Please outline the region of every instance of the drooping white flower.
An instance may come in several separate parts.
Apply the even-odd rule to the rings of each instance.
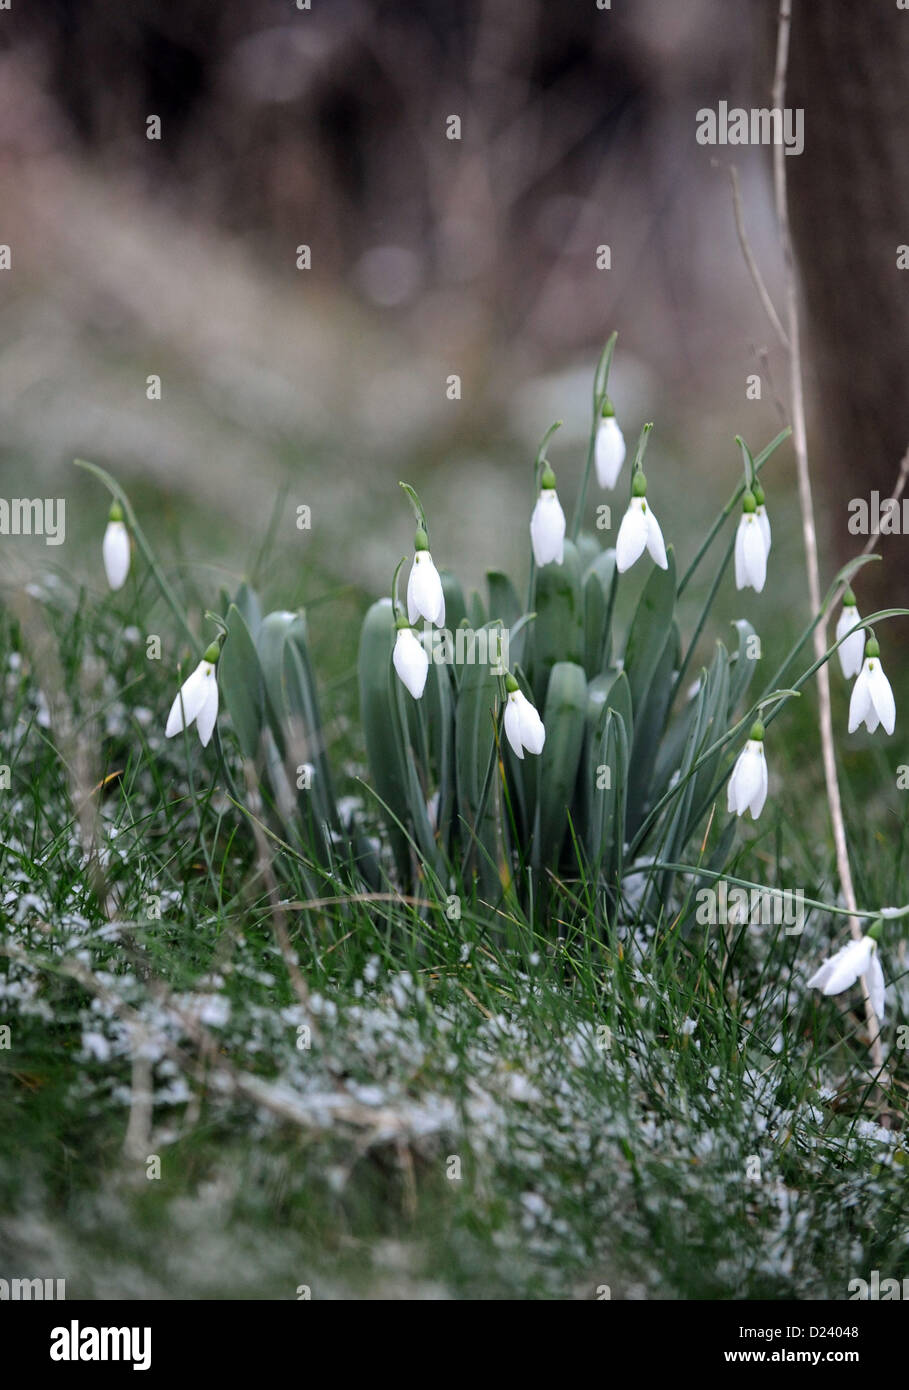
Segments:
[[[407,604],[409,621],[412,625],[420,617],[442,628],[445,621],[445,602],[442,582],[429,550],[426,533],[421,527],[417,529],[414,559],[407,586]]]
[[[219,652],[219,644],[215,641],[207,649],[202,659],[181,687],[171,707],[165,730],[165,737],[171,738],[195,722],[201,743],[206,747],[211,738],[217,717],[219,699],[215,666]]]
[[[547,463],[542,475],[541,489],[534,507],[530,523],[530,531],[534,557],[537,565],[541,567],[549,563],[563,564],[566,521],[557,493],[555,475]]]
[[[111,507],[109,517],[102,544],[102,556],[109,587],[115,591],[122,587],[128,575],[130,564],[130,540],[128,531],[124,522],[122,509],[118,503],[114,502]]]
[[[620,526],[616,542],[616,566],[619,573],[624,573],[634,565],[646,548],[657,565],[663,569],[669,568],[663,535],[658,521],[646,498],[647,482],[643,472],[639,470],[633,475],[631,500]]]
[[[411,627],[400,624],[397,629],[396,639],[393,654],[393,661],[395,672],[413,697],[420,700],[425,687],[429,666],[429,655]]]
[[[869,936],[863,936],[860,940],[853,939],[832,956],[828,958],[808,981],[808,988],[819,988],[825,996],[836,995],[851,987],[862,975],[866,977],[870,999],[877,1018],[883,1022],[885,1007],[885,984],[876,941]]]
[[[753,820],[757,820],[764,806],[768,791],[768,776],[763,744],[763,725],[757,720],[751,730],[751,735],[736,762],[728,784],[727,793],[727,805],[729,811],[741,816],[749,809]]]
[[[519,688],[516,680],[510,674],[506,679],[507,696],[504,717],[504,729],[509,742],[516,756],[523,761],[524,749],[534,754],[541,754],[545,740],[545,729],[541,718],[536,709]]]
[[[847,590],[843,600],[843,604],[836,627],[836,640],[847,638],[837,649],[843,676],[848,679],[858,675],[862,667],[865,643],[865,634],[863,629],[852,631],[861,620],[852,591]]]
[[[626,446],[622,432],[617,422],[611,404],[607,401],[604,405],[595,440],[595,463],[597,476],[600,487],[611,489],[615,488],[626,454]]]
[[[734,557],[736,586],[739,591],[750,586],[757,592],[762,592],[766,579],[768,546],[763,528],[756,511],[756,505],[753,493],[746,491],[743,502],[743,511],[736,535]]]
[[[874,733],[880,723],[888,735],[893,735],[895,724],[895,702],[891,686],[881,667],[878,642],[871,636],[865,646],[865,658],[852,691],[849,710],[848,731],[853,733],[864,721],[869,733]]]

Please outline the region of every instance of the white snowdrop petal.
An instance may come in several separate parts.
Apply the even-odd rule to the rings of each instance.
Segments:
[[[858,609],[853,605],[842,607],[836,629],[836,640],[847,639],[837,648],[840,665],[846,680],[858,675],[863,663],[865,637],[863,629],[853,633],[852,630],[860,620]]]
[[[614,416],[602,418],[597,432],[595,450],[595,462],[598,481],[601,487],[611,489],[615,488],[626,454],[626,448],[624,438]]]
[[[868,936],[849,942],[827,961],[809,982],[818,981],[818,986],[826,996],[836,995],[851,987],[867,970],[873,945]]]
[[[397,674],[414,699],[418,699],[422,696],[428,674],[429,658],[425,649],[420,643],[411,629],[403,628],[398,630],[393,655],[393,664]]]
[[[762,741],[749,739],[737,760],[728,785],[727,804],[729,811],[741,816],[749,809],[753,819],[757,819],[766,801],[768,784],[766,764]]]
[[[659,523],[652,510],[648,505],[645,512],[647,527],[647,548],[654,562],[662,569],[668,569],[668,561],[663,536]]]
[[[408,582],[407,593],[408,618],[411,623],[416,623],[418,616],[438,626],[444,625],[445,605],[441,579],[429,551],[416,551]]]
[[[867,661],[862,667],[855,682],[850,699],[848,726],[848,732],[855,732],[861,724],[867,720],[872,707],[868,684]]]
[[[130,563],[130,545],[129,534],[123,521],[108,521],[102,544],[102,556],[109,587],[115,591],[122,587],[128,575]]]
[[[762,744],[759,744],[759,751],[757,755],[758,765],[758,775],[756,788],[750,802],[751,815],[754,820],[758,819],[765,804],[768,792],[768,773]]]
[[[744,524],[743,539],[743,559],[746,583],[759,593],[763,590],[766,578],[766,568],[767,554],[759,523],[753,514],[744,514],[743,519]]]
[[[868,689],[869,697],[875,713],[888,735],[893,735],[896,715],[894,697],[891,685],[884,673],[879,658],[871,658],[869,662]]]
[[[504,729],[510,745],[517,758],[523,760],[524,754],[520,726],[521,722],[519,708],[511,695],[506,704],[504,719]]]
[[[744,514],[736,531],[734,554],[735,582],[737,590],[741,590],[747,587],[748,582],[745,561],[744,547],[745,535],[744,525],[745,519]]]
[[[762,504],[757,507],[755,515],[757,516],[765,549],[765,556],[769,557],[772,544],[772,534],[768,515],[765,506]]]
[[[165,737],[173,737],[197,718],[205,700],[207,689],[205,671],[213,669],[209,663],[202,661],[185,681],[172,704],[165,730]]]
[[[541,567],[549,563],[563,564],[566,520],[555,489],[545,488],[540,492],[532,514],[530,525],[531,538],[536,564]]]
[[[536,709],[519,690],[516,694],[516,703],[519,714],[520,737],[524,747],[530,752],[536,754],[541,753],[545,740],[545,731],[543,722]]]
[[[643,553],[647,543],[647,521],[642,505],[643,499],[633,497],[622,520],[616,542],[616,566],[619,573],[624,573],[633,566]]]
[[[217,678],[214,672],[214,668],[210,668],[210,672],[206,677],[206,687],[204,701],[197,715],[196,724],[198,734],[203,747],[207,746],[211,738],[217,719],[219,703]]]

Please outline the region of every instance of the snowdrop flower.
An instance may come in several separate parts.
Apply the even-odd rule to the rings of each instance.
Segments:
[[[836,640],[847,638],[837,650],[843,676],[848,679],[858,675],[862,666],[865,642],[864,630],[851,631],[861,621],[852,589],[847,589],[843,599],[843,604],[836,628]]]
[[[543,471],[540,491],[530,520],[530,532],[535,562],[540,567],[553,562],[561,565],[563,561],[566,520],[556,490],[556,477],[548,462]]]
[[[752,725],[749,739],[737,760],[728,784],[727,795],[728,810],[741,817],[749,809],[753,820],[758,818],[764,806],[768,790],[768,776],[763,746],[764,726],[759,720]]]
[[[207,746],[213,733],[218,711],[218,690],[215,668],[220,649],[219,643],[215,641],[209,645],[198,665],[184,682],[171,707],[165,730],[165,737],[172,738],[195,721],[202,747]]]
[[[595,441],[595,461],[597,477],[600,487],[611,489],[615,488],[626,454],[626,447],[622,432],[617,422],[611,401],[607,398],[604,403]]]
[[[825,996],[836,995],[851,987],[862,976],[866,977],[871,1003],[878,1020],[883,1021],[885,1009],[885,985],[876,941],[867,935],[860,939],[851,941],[823,963],[808,982],[808,988],[819,988]]]
[[[891,686],[883,671],[880,661],[878,644],[872,635],[865,645],[865,659],[852,691],[849,710],[848,731],[852,734],[864,721],[869,733],[874,733],[880,723],[888,735],[893,735],[895,723],[895,702]]]
[[[741,590],[750,586],[760,593],[765,585],[768,547],[762,525],[757,515],[757,505],[753,491],[746,491],[743,498],[743,511],[736,536],[734,557],[736,589]],[[768,532],[770,523],[766,523]]]
[[[110,508],[109,517],[102,544],[102,556],[109,586],[114,591],[119,590],[125,582],[129,571],[130,561],[130,540],[128,531],[124,522],[122,508],[118,502],[114,502]]]
[[[443,627],[445,620],[445,602],[441,579],[430,554],[426,531],[420,526],[416,531],[414,559],[407,586],[407,604],[409,621],[412,625],[421,617],[439,627]]]
[[[393,655],[393,665],[398,676],[414,699],[420,699],[425,687],[429,666],[429,655],[412,628],[401,615],[397,621],[397,632]]]
[[[634,565],[646,548],[657,565],[666,570],[668,565],[664,541],[660,526],[646,499],[647,482],[643,472],[637,471],[632,482],[632,497],[619,529],[616,544],[616,566],[619,573],[624,573]]]
[[[541,754],[545,740],[545,728],[537,710],[521,691],[515,678],[509,674],[506,678],[507,697],[504,718],[504,727],[506,736],[516,756],[523,761],[524,750],[536,754]]]
[[[772,542],[771,528],[765,505],[765,495],[760,482],[756,478],[752,490],[755,499],[756,507],[755,514],[761,527],[761,531],[765,546],[766,554],[769,558]]]

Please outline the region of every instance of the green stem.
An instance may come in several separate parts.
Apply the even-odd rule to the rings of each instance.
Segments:
[[[577,540],[583,517],[594,456],[596,436],[599,425],[599,417],[604,397],[607,393],[608,381],[615,345],[618,335],[615,330],[610,336],[602,351],[594,374],[593,395],[593,414],[585,466],[575,508],[570,537],[573,541]]]
[[[164,598],[198,656],[201,652],[201,641],[191,628],[186,612],[180,605],[173,590],[168,582],[140,525],[127,495],[114,478],[99,466],[81,459],[75,459],[74,464],[96,476],[123,507],[128,526],[153,575]]]

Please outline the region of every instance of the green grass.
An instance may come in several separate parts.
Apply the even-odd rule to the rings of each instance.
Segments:
[[[213,746],[162,738],[180,645],[149,587],[99,601],[58,577],[27,609],[0,617],[0,693],[12,787],[0,795],[0,851],[3,880],[0,1023],[11,1027],[11,1047],[0,1050],[0,1276],[65,1276],[68,1297],[295,1297],[303,1284],[317,1297],[593,1297],[606,1284],[615,1298],[844,1298],[849,1278],[909,1273],[905,1134],[907,1067],[899,1029],[909,998],[895,939],[887,938],[889,1090],[875,1092],[856,993],[825,1001],[804,984],[844,920],[813,912],[800,938],[771,927],[678,929],[676,911],[594,935],[581,882],[554,885],[545,921],[511,917],[473,898],[453,921],[435,903],[351,899],[340,853],[335,902],[308,908],[304,866],[272,840],[272,870],[263,870],[247,816],[226,797]],[[803,780],[812,720],[803,699],[767,740],[773,779],[786,783],[773,815],[742,831],[728,872],[830,900],[835,872],[816,795]],[[347,794],[363,797],[353,669],[361,598],[310,575],[314,657]],[[846,758],[856,879],[864,905],[906,900],[905,832],[894,794],[867,799],[881,769],[864,749]],[[124,1154],[138,1027],[152,1072],[155,1099],[146,1153],[160,1156],[161,1178],[147,1178],[146,1154]],[[276,940],[272,872],[304,987],[296,989]],[[226,758],[236,785],[243,779],[228,725],[221,721]],[[145,659],[146,632],[165,634],[165,660]],[[176,573],[182,596],[199,602],[183,570]],[[707,849],[719,838],[720,804]]]

